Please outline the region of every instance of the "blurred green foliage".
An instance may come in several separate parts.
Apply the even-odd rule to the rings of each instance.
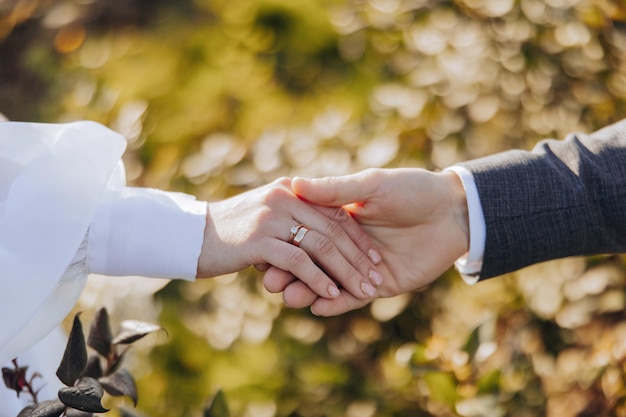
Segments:
[[[420,166],[434,169],[513,147],[529,148],[540,139],[596,129],[626,116],[626,5],[618,0],[95,0],[0,0],[0,112],[10,119],[49,122],[92,118],[127,136],[126,167],[131,184],[186,191],[208,200],[220,199],[285,175],[319,176],[349,173],[368,167]],[[150,306],[171,336],[134,358],[140,393],[139,410],[148,417],[199,416],[206,400],[222,387],[232,415],[249,417],[380,416],[625,416],[626,332],[623,259],[617,257],[553,261],[471,287],[451,272],[425,291],[373,303],[371,307],[332,319],[318,319],[307,312],[284,309],[279,298],[263,292],[256,271],[195,283],[172,282],[159,291]]]

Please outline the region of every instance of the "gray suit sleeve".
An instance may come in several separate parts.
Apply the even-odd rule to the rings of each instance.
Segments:
[[[592,134],[571,134],[564,141],[550,140],[541,141],[532,152],[515,150],[460,164],[473,173],[485,216],[486,239],[481,280],[510,272],[535,263],[570,256],[626,252],[626,119]]]

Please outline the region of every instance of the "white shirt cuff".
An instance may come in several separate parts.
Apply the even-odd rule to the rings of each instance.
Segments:
[[[467,201],[469,222],[470,242],[468,253],[455,262],[455,266],[467,284],[474,284],[479,281],[483,258],[486,235],[486,228],[483,211],[478,192],[472,173],[464,167],[458,166],[447,167],[445,171],[451,171],[458,175],[461,181],[465,191]]]
[[[206,221],[207,205],[186,194],[160,191],[155,189],[125,187],[121,189],[106,192],[89,228],[89,241],[87,251],[87,267],[89,272],[112,276],[141,276],[157,278],[180,278],[193,281],[197,274],[197,267],[203,241]]]

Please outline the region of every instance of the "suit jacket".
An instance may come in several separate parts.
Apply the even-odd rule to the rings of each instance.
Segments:
[[[492,277],[543,261],[570,256],[626,252],[626,119],[589,135],[579,133],[569,135],[564,141],[550,140],[541,141],[531,152],[516,150],[471,161],[461,164],[473,173],[484,213],[486,225],[486,240],[481,279]]]

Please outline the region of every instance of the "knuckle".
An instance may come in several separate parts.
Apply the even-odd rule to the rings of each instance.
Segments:
[[[366,178],[371,179],[375,179],[379,176],[380,172],[380,170],[376,168],[371,168],[371,167],[362,171],[362,175]]]
[[[334,240],[338,239],[343,236],[343,229],[341,225],[341,224],[336,221],[331,220],[326,223],[326,231],[325,229],[326,234],[329,238]]]
[[[282,294],[283,301],[286,307],[291,308],[297,308],[296,300],[292,300],[291,292],[285,290]]]
[[[267,188],[264,197],[264,203],[268,206],[274,206],[278,204],[284,204],[285,200],[289,195],[287,190],[281,186],[271,186]]]
[[[292,267],[298,266],[303,264],[307,261],[308,257],[304,251],[300,249],[296,249],[296,250],[291,251],[287,259],[288,264]]]
[[[291,189],[291,178],[285,176],[281,176],[283,177],[278,178],[271,183],[270,186],[271,187],[276,189],[289,190]]]
[[[273,182],[276,184],[280,184],[278,185],[285,186],[290,185],[291,179],[291,178],[284,176],[278,178]]]
[[[352,266],[347,266],[343,275],[343,279],[350,288],[351,292],[354,294],[358,294],[356,298],[362,298],[359,296],[362,293],[361,284],[368,281],[367,276],[363,274]]]
[[[259,224],[263,224],[268,221],[272,218],[274,214],[272,210],[268,207],[261,206],[258,210],[257,216]]]
[[[326,237],[322,235],[318,235],[320,236],[315,240],[314,247],[315,252],[319,254],[317,255],[323,256],[331,254],[335,249],[333,244],[331,240]]]
[[[346,267],[342,275],[342,280],[346,285],[346,286],[350,291],[354,291],[358,294],[360,290],[357,284],[361,282],[361,278],[358,272],[351,268]]]
[[[354,265],[366,265],[369,263],[369,259],[362,251],[358,251],[354,259],[350,262]]]
[[[369,236],[364,233],[362,233],[352,238],[353,241],[358,248],[367,247],[371,245],[371,241]],[[364,258],[365,256],[366,255],[361,252],[363,254]]]
[[[335,221],[340,222],[338,223],[344,224],[350,221],[352,217],[350,215],[345,209],[341,208],[337,208],[335,214]]]
[[[382,169],[376,168],[368,168],[362,172],[363,180],[370,182],[375,188],[379,187],[383,179],[384,174]]]

